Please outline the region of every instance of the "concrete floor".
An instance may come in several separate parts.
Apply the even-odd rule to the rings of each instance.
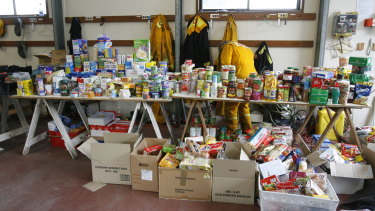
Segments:
[[[30,153],[24,157],[22,154],[23,146],[27,135],[20,135],[14,139],[6,141],[0,143],[0,147],[5,148],[0,153],[0,210],[118,210],[192,210],[196,211],[203,210],[260,210],[258,204],[251,206],[234,204],[222,203],[159,199],[157,193],[138,191],[132,190],[131,186],[121,185],[107,185],[94,193],[81,186],[86,184],[92,180],[91,167],[90,160],[81,154],[78,159],[72,160],[68,152],[64,149],[51,147],[47,140],[42,141],[36,145],[32,147]],[[156,137],[151,125],[145,125],[144,129],[140,132],[146,137]],[[39,121],[37,134],[43,131],[47,130],[47,122],[51,119],[47,118],[43,118]],[[16,116],[12,116],[9,120],[9,126],[16,129],[20,125]],[[161,126],[161,130],[163,137],[168,137],[166,126]],[[175,135],[181,134],[183,128],[174,128]],[[339,195],[341,203],[347,199],[349,195]]]
[[[173,200],[159,199],[157,193],[138,191],[132,190],[131,186],[121,185],[107,185],[94,193],[81,186],[92,180],[90,160],[82,155],[76,160],[72,160],[68,152],[64,149],[51,147],[47,140],[43,141],[32,147],[30,152],[27,156],[22,156],[23,145],[26,138],[25,134],[16,138],[0,143],[0,146],[6,149],[0,152],[0,210],[196,210],[260,210],[258,205],[251,206],[234,204],[177,200]],[[147,137],[153,137],[155,135],[151,126],[148,124],[142,132]],[[47,119],[40,120],[38,131],[40,132],[47,129]],[[12,128],[19,126],[15,118],[14,124],[12,120],[10,124]],[[165,138],[167,134],[165,125],[161,129]],[[177,128],[173,131],[177,133],[181,133],[181,128]]]

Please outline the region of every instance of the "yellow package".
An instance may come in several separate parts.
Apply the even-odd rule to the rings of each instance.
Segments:
[[[159,163],[160,168],[161,167],[168,168],[177,168],[178,164],[179,166],[179,161],[172,155],[169,153],[167,153]]]
[[[312,195],[312,197],[326,199],[330,199],[328,195]]]

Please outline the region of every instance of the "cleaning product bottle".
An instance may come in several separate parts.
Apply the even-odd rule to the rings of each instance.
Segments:
[[[266,78],[265,80],[264,91],[264,95],[266,100],[271,101],[276,101],[277,97],[277,78],[274,73],[275,72],[271,72]]]
[[[211,97],[216,98],[217,98],[218,94],[218,88],[217,79],[217,75],[213,75],[213,79],[212,77],[213,80],[211,88]]]

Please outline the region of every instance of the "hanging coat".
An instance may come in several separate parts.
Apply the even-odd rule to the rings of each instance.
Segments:
[[[189,59],[193,60],[193,63],[195,63],[195,67],[205,67],[210,65],[210,57],[209,42],[208,35],[209,25],[207,21],[198,15],[196,15],[191,19],[189,20],[187,28],[187,35],[182,49],[181,56],[181,65],[185,60]]]
[[[72,19],[70,31],[69,30],[70,36],[70,40],[68,41],[68,45],[70,53],[68,54],[72,55],[73,53],[72,40],[77,39],[82,39],[81,26],[78,18],[77,17],[73,17]]]
[[[254,65],[258,73],[258,74],[262,74],[264,70],[268,70],[273,71],[273,61],[271,57],[269,52],[268,47],[265,41],[262,41],[260,45],[255,53],[254,58]]]
[[[151,43],[151,54],[152,60],[157,62],[158,63],[161,61],[167,61],[168,63],[168,67],[170,70],[174,70],[174,63],[173,40],[173,36],[169,25],[167,20],[164,16],[160,14],[153,19],[152,28],[150,39]]]
[[[238,42],[237,26],[236,25],[235,21],[233,17],[233,15],[229,15],[228,18],[226,25],[225,32],[224,30],[224,35],[222,41],[234,41]]]

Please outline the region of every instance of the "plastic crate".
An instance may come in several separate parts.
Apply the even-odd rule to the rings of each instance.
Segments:
[[[65,144],[60,132],[58,131],[48,131],[47,133],[49,137],[50,144],[54,147],[65,148]],[[85,127],[83,127],[79,130],[74,132],[68,132],[69,137],[72,139],[77,137],[82,134],[82,136],[84,136],[86,135],[81,133],[84,133],[86,131]],[[78,141],[76,145],[76,143],[74,143],[75,142],[77,142],[73,140],[74,145],[76,146],[78,143]]]
[[[330,182],[327,179],[327,192],[330,198],[331,199],[327,199],[315,198],[313,197],[294,194],[281,193],[269,191],[264,191],[260,183],[260,177],[258,178],[259,200],[259,204],[262,211],[313,211],[336,211],[339,203],[339,200]]]

